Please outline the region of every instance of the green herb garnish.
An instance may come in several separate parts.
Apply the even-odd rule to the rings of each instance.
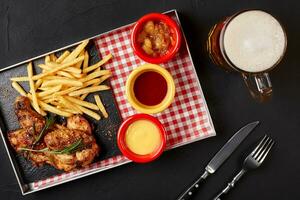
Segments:
[[[55,117],[52,115],[48,118],[47,116],[46,119],[46,123],[45,125],[38,136],[36,138],[34,142],[33,141],[33,146],[40,141],[48,129],[53,125],[55,121]],[[35,126],[34,127],[35,129]]]
[[[49,148],[48,147],[43,149],[35,150],[36,149],[22,148],[17,149],[19,150],[33,152],[45,152],[55,154],[70,154],[74,153],[79,150],[80,150],[85,147],[84,146],[82,139],[81,139],[77,141],[68,146],[61,150],[49,150]]]

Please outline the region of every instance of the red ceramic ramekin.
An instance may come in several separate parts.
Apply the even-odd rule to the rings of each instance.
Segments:
[[[120,150],[123,154],[125,156],[129,159],[135,162],[140,163],[144,163],[152,161],[159,157],[165,149],[166,145],[166,133],[163,125],[154,117],[150,115],[146,114],[135,114],[126,119],[121,125],[118,132],[117,139],[118,146]],[[153,152],[149,154],[145,155],[140,155],[133,152],[127,147],[125,139],[126,132],[129,125],[138,120],[147,120],[151,122],[156,125],[159,130],[161,138],[161,143],[159,147]]]
[[[166,15],[158,13],[151,13],[144,16],[137,21],[132,31],[131,38],[131,44],[135,54],[141,58],[143,60],[150,63],[156,64],[163,63],[173,58],[180,48],[182,38],[180,29],[176,22],[172,19]],[[175,45],[171,46],[167,53],[163,56],[159,57],[153,57],[145,53],[141,46],[138,42],[137,40],[139,35],[143,28],[144,24],[150,20],[155,21],[161,21],[168,25],[169,28],[172,29],[173,35],[174,41],[175,39]]]

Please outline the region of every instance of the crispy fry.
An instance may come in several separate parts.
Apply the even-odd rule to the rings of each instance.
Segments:
[[[60,66],[61,65],[53,62],[49,62],[47,65],[43,64],[38,65],[39,67],[48,71],[52,69]],[[80,69],[73,67],[69,67],[62,70],[65,70],[63,71],[74,73],[80,74],[82,72],[81,69]],[[82,61],[78,62],[79,63]]]
[[[36,90],[40,87],[43,82],[43,81],[44,80],[40,79],[36,81],[35,84],[35,90]]]
[[[46,76],[54,73],[60,70],[62,70],[77,63],[78,62],[82,61],[84,58],[84,56],[80,56],[82,57],[79,57],[67,63],[63,64],[57,64],[57,67],[54,68],[44,73],[42,73],[38,75],[33,76],[33,80],[37,80]]]
[[[79,62],[73,67],[78,68],[80,69],[83,62],[82,60],[81,62]],[[84,51],[83,49],[79,55],[80,56],[84,56]]]
[[[100,85],[98,86],[93,86],[85,88],[69,93],[69,96],[79,96],[83,94],[95,92],[100,91],[106,90],[110,89],[110,87],[105,85]]]
[[[71,102],[81,106],[86,107],[90,109],[96,110],[100,110],[99,109],[97,106],[97,105],[94,104],[89,102],[83,101],[74,97],[66,96],[64,97]]]
[[[89,61],[89,55],[87,51],[85,51],[84,54],[83,68],[84,69],[88,67]]]
[[[83,86],[83,83],[79,81],[66,78],[59,78],[61,79],[48,80],[43,82],[42,87],[46,87],[53,86],[61,85],[76,86]]]
[[[50,59],[52,62],[56,62],[57,58],[55,54],[53,53],[51,54],[50,55]]]
[[[52,98],[47,99],[41,101],[44,101],[42,102],[49,104],[49,103],[56,106],[59,105],[59,104],[56,99]]]
[[[80,78],[79,79],[84,77],[86,75],[81,73],[82,74],[78,74],[72,73],[72,76],[76,78]]]
[[[101,116],[94,112],[82,106],[78,105],[76,105],[82,112],[91,117],[97,120],[100,120],[101,118]]]
[[[82,110],[78,111],[68,108],[61,108],[58,106],[56,107],[60,109],[60,110],[74,114],[83,114],[83,112],[81,111]]]
[[[40,87],[37,89],[44,91],[50,90],[52,88],[48,87]]]
[[[63,71],[60,71],[56,72],[56,74],[64,77],[71,78],[71,79],[76,78],[74,76],[67,72]]]
[[[27,66],[27,71],[29,80],[30,90],[30,91],[32,95],[32,99],[34,106],[34,107],[38,113],[41,113],[38,103],[38,102],[35,90],[35,85],[33,79],[32,80],[33,74],[32,63],[30,62]]]
[[[43,102],[44,101],[39,101],[40,104],[43,109],[47,111],[52,112],[52,113],[60,115],[60,116],[69,117],[73,114],[70,113],[65,111],[63,111],[55,107]]]
[[[31,94],[29,93],[28,92],[27,97],[30,99],[32,107],[36,110],[35,106],[37,105],[33,104],[33,98]],[[46,116],[47,114],[41,107],[40,109],[41,113],[39,113],[43,116]],[[39,104],[39,99],[38,102]]]
[[[82,82],[85,82],[101,76],[110,74],[112,73],[108,70],[99,70],[101,71],[96,71],[92,73],[81,79],[78,79]]]
[[[27,94],[21,86],[16,82],[12,82],[12,86],[20,95],[24,96],[28,95]]]
[[[109,75],[105,75],[99,78],[97,82],[93,83],[92,87],[93,86],[96,86],[100,84],[111,76],[111,74],[107,74]],[[81,95],[80,99],[83,100],[90,94],[88,93]],[[92,79],[93,82],[93,80],[97,80],[97,79]],[[85,82],[87,83],[92,81],[87,81],[89,82]]]
[[[58,92],[54,95],[64,95],[69,94],[69,93],[80,89],[91,85],[97,86],[98,85],[101,83],[101,79],[102,77],[100,78],[91,80],[84,83],[83,82],[83,86],[79,87],[71,87],[61,91]],[[46,99],[52,98],[49,96],[44,99]],[[43,99],[45,98],[41,98]]]
[[[64,97],[63,96],[59,96],[58,99],[63,106],[64,108],[68,108],[69,110],[74,111],[70,113],[72,113],[81,114],[84,113],[77,107],[76,106],[76,105],[72,103],[72,102],[68,100]]]
[[[58,92],[62,87],[62,85],[60,85],[50,88],[49,89],[42,92],[40,92],[36,94],[37,96],[37,97],[41,98],[39,97],[44,97],[56,92]]]
[[[40,64],[37,66],[46,71],[48,71],[52,69],[52,68],[46,64]],[[49,60],[48,64],[50,62]]]
[[[12,81],[18,82],[29,81],[29,79],[30,78],[26,77],[22,76],[24,77],[14,77],[9,79]]]
[[[70,55],[70,51],[66,50],[63,54],[62,53],[56,61],[56,63],[61,63],[66,57]]]
[[[87,45],[89,41],[90,40],[85,40],[80,44],[72,51],[70,55],[65,58],[62,62],[64,64],[70,62],[76,58],[82,51]]]
[[[100,95],[94,95],[94,98],[97,105],[102,114],[103,114],[104,118],[108,118],[108,113],[107,113],[105,108],[99,96]]]
[[[83,73],[87,73],[96,69],[100,67],[112,58],[112,54],[109,54],[102,59],[102,60],[91,66],[84,69],[83,68]]]
[[[45,63],[51,62],[49,61],[51,60],[49,55],[45,56]]]

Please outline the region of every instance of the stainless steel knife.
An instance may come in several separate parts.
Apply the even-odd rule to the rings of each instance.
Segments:
[[[259,120],[248,124],[243,127],[232,136],[226,143],[215,155],[208,164],[205,169],[205,172],[193,182],[189,188],[176,199],[179,200],[184,200],[191,199],[192,197],[199,188],[200,184],[204,182],[204,181],[209,175],[214,173],[224,162],[234,151],[249,134],[249,133],[253,131],[255,127],[259,124]]]

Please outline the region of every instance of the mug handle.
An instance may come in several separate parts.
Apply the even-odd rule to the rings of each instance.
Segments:
[[[253,98],[260,102],[262,102],[266,101],[270,99],[272,95],[272,84],[268,73],[264,72],[262,73],[256,74],[246,73],[242,73],[242,76],[248,88],[250,93]]]

